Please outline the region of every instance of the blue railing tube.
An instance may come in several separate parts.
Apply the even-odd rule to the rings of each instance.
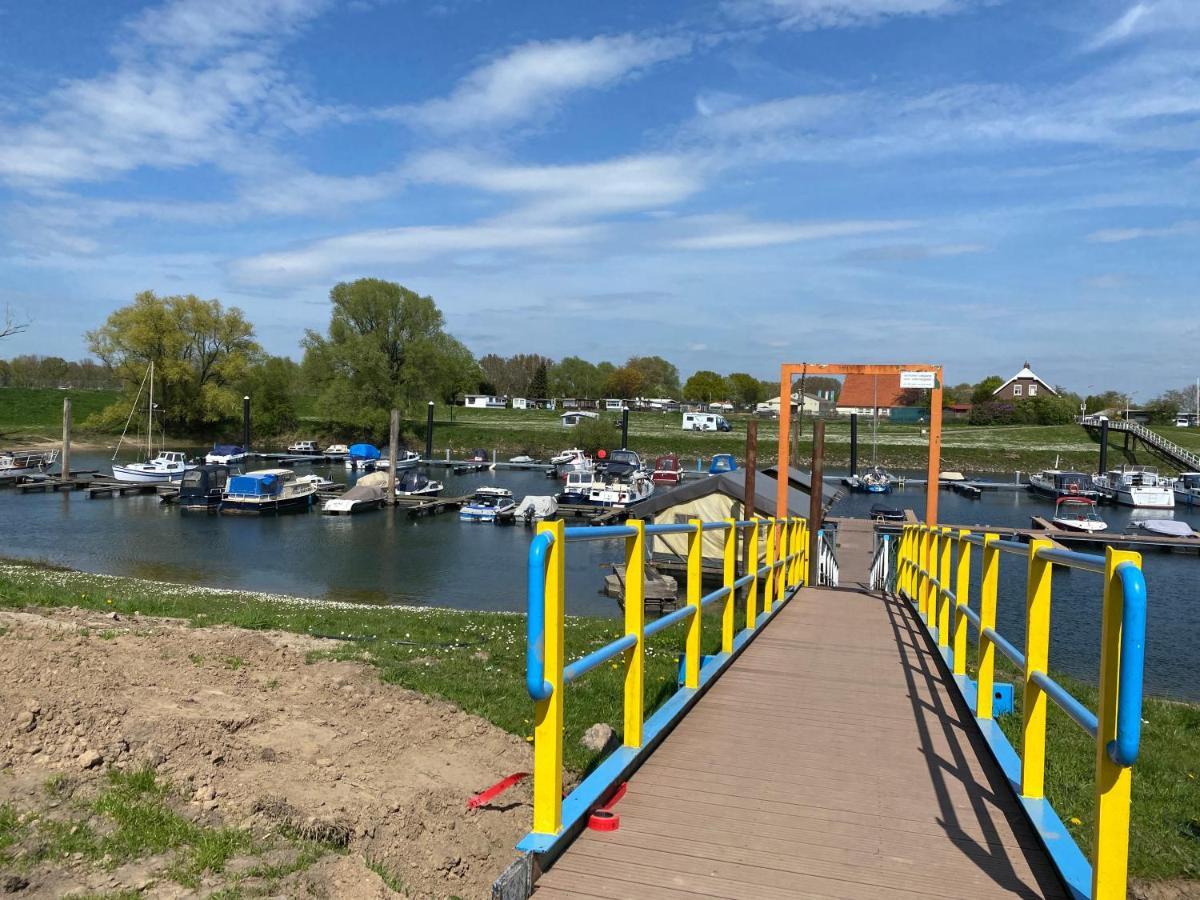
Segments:
[[[1143,572],[1136,566],[1128,561],[1117,566],[1116,573],[1122,582],[1123,600],[1116,739],[1108,743],[1106,749],[1111,761],[1124,767],[1134,766],[1139,754],[1141,725],[1147,591]]]
[[[545,680],[545,591],[547,556],[555,537],[550,533],[540,533],[532,540],[528,560],[527,593],[527,652],[526,685],[529,694],[534,701],[548,700],[552,695],[554,686]]]

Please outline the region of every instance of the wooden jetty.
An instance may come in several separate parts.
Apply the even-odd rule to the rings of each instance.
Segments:
[[[447,511],[459,509],[472,498],[468,495],[453,497],[433,497],[425,496],[403,497],[396,497],[394,502],[397,506],[405,509],[410,518],[418,518],[442,513]]]

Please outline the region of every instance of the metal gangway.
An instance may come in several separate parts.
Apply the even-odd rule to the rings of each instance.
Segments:
[[[1142,442],[1146,447],[1172,465],[1183,471],[1200,471],[1200,456],[1162,436],[1137,422],[1121,419],[1111,419],[1105,416],[1092,415],[1076,417],[1076,421],[1094,436],[1103,434],[1105,428],[1111,432],[1121,432]]]

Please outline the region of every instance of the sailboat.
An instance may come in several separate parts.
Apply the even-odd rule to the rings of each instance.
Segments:
[[[156,457],[153,450],[154,374],[154,362],[151,361],[129,415],[126,425],[113,456],[112,473],[115,480],[123,482],[151,484],[181,482],[186,471],[196,468],[196,464],[189,464],[183,452],[161,450]],[[149,389],[146,461],[121,465],[116,464],[116,460],[137,407],[142,392],[148,381]]]
[[[877,463],[878,394],[877,389],[877,375],[874,384],[872,431],[872,466],[871,470],[857,479],[857,486],[859,490],[874,494],[887,494],[892,491],[893,481],[891,476],[884,467]]]

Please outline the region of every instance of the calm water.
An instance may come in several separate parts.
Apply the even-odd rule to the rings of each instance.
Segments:
[[[88,500],[83,493],[21,494],[6,490],[0,493],[0,531],[5,537],[0,555],[49,561],[82,570],[239,589],[384,604],[413,604],[479,610],[524,610],[524,561],[530,533],[522,527],[501,528],[463,523],[452,513],[412,521],[403,511],[384,510],[343,517],[302,514],[258,518],[184,513],[149,496]],[[1200,701],[1200,557],[1147,553],[1143,562],[1150,590],[1147,682],[1151,692]],[[1055,575],[1051,664],[1084,678],[1094,679],[1098,642],[1099,576],[1072,571]],[[608,563],[622,559],[619,543],[574,543],[568,556],[568,612],[586,615],[618,615],[617,602],[600,594]],[[943,491],[940,518],[946,522],[1027,526],[1031,515],[1052,513],[1053,505],[1022,492],[987,493],[977,502]],[[439,470],[430,474],[446,482],[448,495],[464,494],[485,483],[508,487],[518,496],[551,493],[557,485],[537,472],[498,472],[457,476]],[[1023,559],[1004,556],[999,621],[1002,632],[1021,645],[1025,579]],[[883,500],[890,505],[923,509],[924,489],[915,486]],[[864,514],[876,499],[853,494],[838,504],[835,514]],[[1114,531],[1122,529],[1133,511],[1107,506],[1101,512]],[[107,457],[75,453],[75,467],[107,469]],[[347,480],[344,467],[312,467],[335,480]],[[1200,528],[1200,514],[1176,510],[1173,515]]]

